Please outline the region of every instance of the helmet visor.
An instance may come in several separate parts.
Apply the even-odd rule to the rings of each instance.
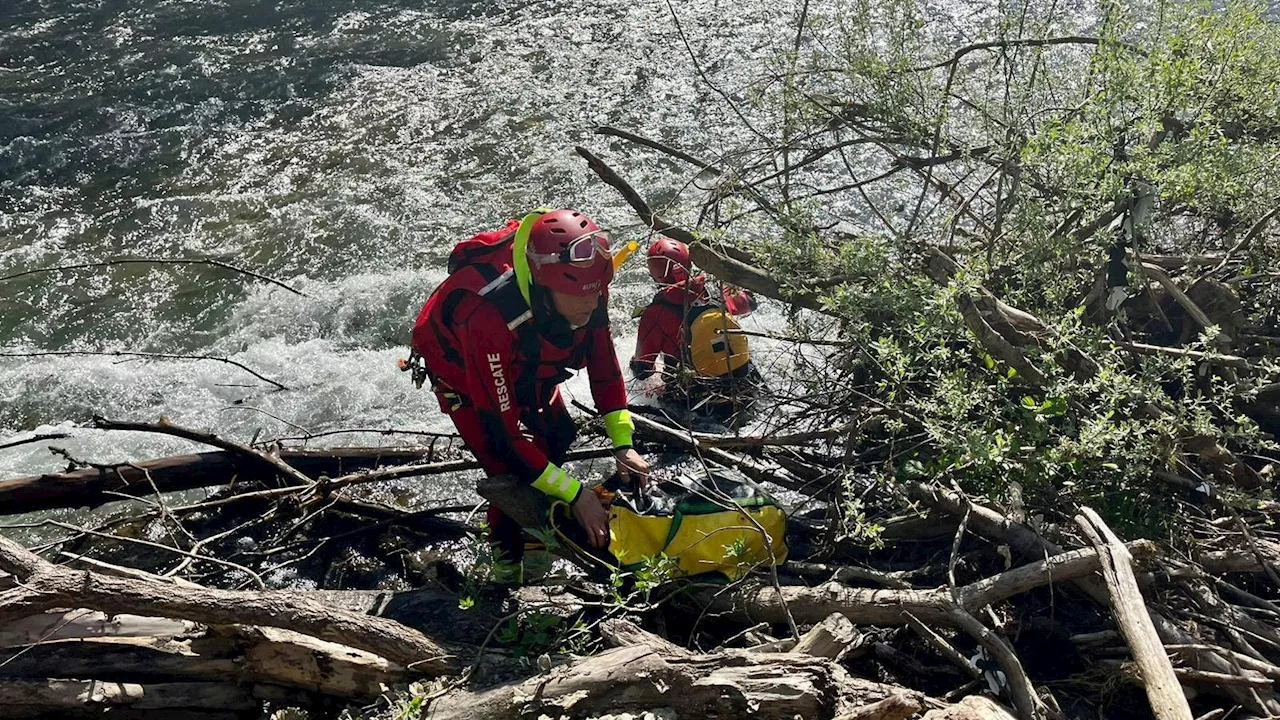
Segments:
[[[608,260],[613,257],[615,249],[610,246],[608,237],[605,233],[597,231],[576,238],[558,253],[541,253],[527,252],[528,257],[531,262],[540,267],[550,264],[563,263],[581,267],[589,267],[602,258]]]

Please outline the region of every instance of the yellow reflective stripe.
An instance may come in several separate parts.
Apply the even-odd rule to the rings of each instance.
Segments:
[[[572,502],[578,494],[581,482],[571,476],[564,470],[549,462],[544,470],[532,484],[537,489],[549,496],[567,503]]]
[[[619,447],[632,445],[632,438],[635,427],[629,410],[622,409],[606,414],[603,419],[606,431],[614,447]]]
[[[513,248],[513,268],[515,272],[518,287],[526,303],[531,305],[530,293],[531,277],[527,254],[527,247],[533,224],[543,215],[552,210],[544,207],[533,210],[522,219],[514,239]]]

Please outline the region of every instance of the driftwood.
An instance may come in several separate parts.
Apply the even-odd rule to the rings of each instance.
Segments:
[[[923,716],[923,720],[1013,720],[1012,714],[1004,707],[990,698],[975,695],[964,698],[961,702],[947,708],[931,710]]]
[[[50,564],[7,538],[0,537],[0,569],[12,574],[22,583],[0,593],[0,622],[20,618],[55,608],[82,607],[109,613],[128,613],[185,619],[207,624],[264,624],[305,633],[376,654],[424,673],[441,674],[456,668],[452,653],[422,634],[391,621],[340,610],[282,591],[243,592],[181,586],[141,579],[122,579],[96,572],[72,570]]]
[[[1025,525],[1012,522],[1006,517],[990,509],[971,503],[958,493],[917,484],[907,488],[911,497],[928,507],[946,511],[958,517],[968,517],[967,525],[978,534],[1009,547],[1013,555],[1024,559],[1049,556],[1050,559],[1065,553],[1063,548],[1038,535]],[[1242,706],[1260,715],[1280,715],[1280,701],[1274,695],[1261,697],[1255,692],[1235,686],[1228,686],[1222,690]],[[1168,645],[1194,645],[1198,642],[1177,624],[1149,606],[1147,611],[1162,642]],[[1207,651],[1196,654],[1193,661],[1198,669],[1214,672],[1241,674],[1231,661],[1218,652]],[[1070,580],[1076,587],[1102,605],[1109,604],[1107,588],[1094,577],[1086,575]],[[1243,670],[1246,675],[1253,671]]]
[[[409,675],[405,668],[371,653],[278,628],[243,626],[224,626],[217,629],[176,634],[65,637],[41,640],[25,647],[10,647],[2,652],[8,659],[0,668],[0,680],[16,680],[46,677],[90,678],[99,681],[129,683],[197,682],[266,683],[340,698],[371,699],[380,695],[385,684],[403,680]],[[141,626],[153,625],[150,619],[142,619]]]
[[[484,718],[497,720],[544,716],[576,717],[671,708],[681,717],[734,717],[830,719],[897,694],[920,697],[900,688],[855,678],[830,661],[803,655],[736,653],[686,657],[665,656],[645,644],[609,650],[539,677],[479,693],[465,692],[447,695],[434,702],[423,716],[435,720]]]
[[[798,653],[839,661],[847,652],[862,642],[862,637],[844,615],[836,613],[829,616],[802,635],[789,652]]]
[[[1115,618],[1138,664],[1142,680],[1154,713],[1159,720],[1192,720],[1193,716],[1173,668],[1155,629],[1137,584],[1132,567],[1132,558],[1118,538],[1098,515],[1089,508],[1084,508],[1076,523],[1089,535],[1103,557],[1102,573],[1107,585]]]
[[[788,609],[797,623],[819,623],[833,613],[839,613],[856,625],[898,626],[907,623],[904,613],[909,612],[925,623],[951,625],[955,622],[949,615],[950,608],[957,606],[971,612],[1047,584],[1082,578],[1097,571],[1100,567],[1098,553],[1091,548],[1062,553],[1046,560],[1037,561],[961,587],[953,592],[947,589],[913,590],[850,588],[835,584],[812,587],[782,586],[781,593],[771,586],[744,585],[732,591],[718,594],[709,604],[715,610],[732,612],[739,620],[751,622],[785,623]],[[1146,558],[1154,556],[1156,547],[1148,541],[1138,541],[1127,545],[1134,556]]]
[[[628,620],[622,619],[611,619],[601,623],[601,635],[609,646],[614,648],[638,645],[646,645],[664,657],[692,657],[694,653],[666,639],[644,630]]]
[[[1207,551],[1200,554],[1196,559],[1203,569],[1212,574],[1218,574],[1242,572],[1247,573],[1266,573],[1264,562],[1274,567],[1280,567],[1280,544],[1270,540],[1259,538],[1254,540],[1252,548],[1241,547],[1236,549]]]
[[[916,715],[923,708],[923,704],[918,697],[903,693],[892,695],[882,700],[838,716],[835,720],[906,720]]]
[[[65,507],[92,507],[119,499],[115,494],[146,496],[154,493],[147,474],[161,492],[225,485],[233,481],[246,484],[266,482],[275,476],[275,469],[256,463],[250,463],[230,452],[216,451],[172,456],[129,464],[113,465],[109,469],[89,468],[64,472],[0,480],[0,513],[21,513]],[[388,465],[402,465],[421,462],[429,458],[426,449],[345,448],[329,450],[282,450],[279,456],[282,461],[311,477],[332,476]]]
[[[288,593],[298,599],[318,604],[331,609],[361,616],[377,617],[403,625],[445,643],[464,645],[481,645],[502,614],[499,598],[480,598],[473,607],[463,610],[458,607],[456,594],[442,589],[418,588],[399,592],[368,590],[293,590]],[[0,625],[0,647],[23,645],[46,640],[91,637],[151,637],[182,636],[200,632],[201,624],[193,621],[120,613],[109,614],[91,610],[77,609],[43,613],[22,618]],[[126,577],[146,577],[160,582],[175,580],[133,570],[139,574]],[[112,565],[111,575],[122,569]]]
[[[146,684],[64,679],[0,680],[0,718],[69,717],[102,717],[106,712],[111,717],[153,718],[157,720],[206,720],[239,718],[247,711],[256,711],[264,700],[290,702],[299,700],[299,695],[268,685],[239,686],[223,682],[186,682]]]
[[[189,621],[135,615],[123,613],[109,615],[98,611],[79,609],[56,612],[48,612],[17,619],[0,626],[0,647],[11,647],[32,644],[44,641],[84,638],[172,637],[198,632],[200,624]]]

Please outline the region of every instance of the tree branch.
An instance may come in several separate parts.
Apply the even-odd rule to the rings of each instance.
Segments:
[[[272,466],[284,476],[302,485],[308,486],[315,485],[312,479],[278,458],[248,446],[207,433],[175,425],[163,417],[156,423],[143,423],[109,420],[96,415],[93,420],[96,427],[106,430],[123,430],[158,433],[170,435],[216,447],[254,459]]]
[[[656,232],[679,240],[689,246],[691,258],[699,266],[722,279],[760,294],[820,312],[828,312],[815,294],[787,290],[770,274],[717,252],[706,243],[700,241],[693,233],[658,216],[638,193],[610,167],[587,149],[579,146],[575,151],[588,162],[589,167],[607,184],[618,190],[645,224]]]
[[[211,625],[265,625],[289,629],[373,653],[421,672],[440,674],[456,669],[450,652],[421,633],[390,620],[346,611],[286,591],[254,591],[244,592],[185,586],[141,578],[117,578],[90,571],[79,571],[53,565],[8,538],[0,537],[0,567],[16,575],[24,584],[21,597],[5,592],[0,599],[10,601],[0,606],[0,621],[14,619],[56,607],[83,607],[114,614],[124,613],[188,619]]]
[[[304,293],[276,279],[219,260],[208,258],[160,258],[120,257],[98,262],[59,266],[29,270],[0,277],[1,282],[37,274],[132,264],[207,265],[229,270],[275,285],[300,296],[309,297]]]
[[[46,351],[24,352],[0,352],[0,357],[25,358],[71,356],[101,356],[134,357],[149,359],[172,359],[207,360],[225,363],[236,367],[274,386],[280,390],[289,390],[286,386],[261,374],[241,363],[230,359],[216,356],[120,351]]]
[[[1100,46],[1106,41],[1090,36],[1065,36],[1050,38],[1027,38],[991,41],[975,43],[959,48],[950,59],[926,66],[911,68],[906,72],[923,72],[956,64],[966,55],[979,50],[1000,48],[1052,46],[1074,44]],[[1133,52],[1142,52],[1135,46],[1128,43],[1116,43],[1117,45]]]
[[[0,443],[0,450],[6,449],[26,444],[36,443],[48,440],[53,440],[67,438],[71,435],[67,433],[53,433],[49,434],[42,434],[23,439],[9,440]]]

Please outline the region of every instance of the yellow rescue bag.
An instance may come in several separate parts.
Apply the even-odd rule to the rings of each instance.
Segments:
[[[715,470],[708,476],[679,478],[633,496],[620,492],[613,494],[609,520],[610,539],[608,552],[616,567],[633,571],[662,556],[675,560],[679,575],[689,576],[717,572],[734,580],[750,570],[784,562],[788,552],[786,541],[786,512],[764,490],[736,471]],[[558,512],[553,516],[558,534],[567,541],[574,542],[580,531],[570,516]]]

